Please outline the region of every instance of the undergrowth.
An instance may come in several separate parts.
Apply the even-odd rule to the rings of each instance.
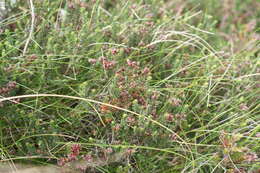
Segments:
[[[33,1],[34,12],[28,1],[19,1],[11,7],[8,15],[0,24],[0,150],[2,162],[12,161],[57,164],[61,166],[71,166],[75,169],[92,172],[231,172],[259,172],[260,131],[259,84],[259,14],[260,4],[253,0],[175,1],[143,0],[131,1],[99,0],[91,1],[67,0],[69,1],[56,0],[56,1]],[[32,26],[32,17],[36,18]],[[26,48],[26,40],[29,44]]]

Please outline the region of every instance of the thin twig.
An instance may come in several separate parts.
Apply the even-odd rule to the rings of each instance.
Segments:
[[[26,52],[29,44],[32,38],[34,30],[35,13],[34,10],[33,0],[30,0],[31,17],[31,25],[29,35],[26,41],[25,46],[23,50],[23,54],[24,56]]]

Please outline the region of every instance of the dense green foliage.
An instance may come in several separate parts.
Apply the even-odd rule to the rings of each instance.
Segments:
[[[206,172],[246,172],[259,170],[260,128],[259,75],[260,71],[259,48],[260,4],[254,0],[197,0],[175,1],[143,0],[129,1],[103,0],[80,1],[74,0],[34,1],[35,23],[31,29],[32,16],[29,2],[21,0],[13,6],[7,18],[0,23],[0,99],[15,96],[34,94],[49,94],[45,96],[17,98],[8,101],[0,102],[0,153],[3,161],[19,159],[23,161],[54,163],[58,160],[66,162],[72,143],[80,144],[80,153],[75,154],[78,158],[82,156],[87,157],[87,163],[96,159],[111,160],[106,163],[94,165],[89,171],[96,172]],[[114,159],[111,155],[121,153],[120,159]],[[30,41],[26,49],[25,44],[28,38]],[[53,97],[51,93],[64,96]],[[76,96],[69,99],[65,96]],[[28,37],[32,31],[32,38]]]

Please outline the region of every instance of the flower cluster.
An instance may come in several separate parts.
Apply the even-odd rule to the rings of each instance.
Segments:
[[[244,157],[244,159],[248,162],[254,162],[258,160],[258,158],[257,154],[253,152],[248,152],[250,153],[246,153]]]
[[[116,65],[116,61],[111,60],[113,61],[107,59],[106,57],[101,57],[100,60],[102,65],[105,70],[111,69]]]
[[[174,122],[178,121],[183,120],[186,118],[186,114],[182,113],[173,114],[169,113],[168,112],[165,116],[165,119],[169,122]]]
[[[115,67],[116,63],[116,61],[112,60],[110,60],[107,58],[103,56],[98,59],[94,59],[92,58],[88,59],[88,62],[93,65],[97,63],[98,62],[100,62],[101,63],[103,68],[106,70],[113,69],[111,68]],[[115,51],[114,52],[115,54]]]
[[[71,152],[66,156],[68,157],[64,157],[59,159],[57,164],[60,166],[64,166],[66,163],[77,160],[78,157],[80,152],[81,148],[80,144],[73,144],[71,147]]]
[[[182,102],[180,99],[176,98],[171,98],[171,105],[175,107],[180,106]]]
[[[127,65],[131,67],[138,68],[139,66],[139,65],[136,61],[132,61],[128,59],[127,60]]]
[[[11,91],[16,88],[17,84],[15,81],[9,81],[4,87],[0,88],[0,94],[7,94]]]
[[[10,92],[16,88],[17,84],[15,81],[9,81],[5,86],[0,88],[0,95],[8,95]],[[15,99],[10,101],[15,104],[16,104],[20,102],[20,99]],[[1,101],[0,106],[1,107],[5,106],[4,105]]]
[[[127,58],[126,63],[126,64],[118,69],[115,73],[116,79],[115,83],[117,88],[119,92],[118,96],[115,98],[106,98],[109,99],[109,104],[124,108],[128,108],[135,103],[145,107],[147,106],[146,95],[145,89],[147,78],[150,74],[150,70],[147,66],[142,69],[139,67],[140,63],[139,62],[128,59]],[[115,61],[111,61],[104,57],[102,57],[99,59],[102,64],[104,69],[111,69],[116,63]],[[117,110],[106,105],[100,105],[100,112],[103,113],[107,113],[116,112]],[[92,62],[96,63],[97,62],[91,59],[91,63]]]

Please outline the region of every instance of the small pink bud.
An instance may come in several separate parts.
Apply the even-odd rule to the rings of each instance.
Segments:
[[[150,71],[151,70],[147,67],[145,67],[142,72],[144,74],[148,74]]]
[[[116,48],[113,48],[111,51],[112,54],[115,55],[119,52],[118,51]]]
[[[133,67],[138,67],[138,65],[136,61],[132,61],[128,59],[127,58],[127,62],[128,66]]]
[[[260,138],[260,132],[258,132],[258,134],[257,132],[255,136],[259,138]]]
[[[93,161],[93,157],[89,154],[88,154],[84,156],[83,155],[83,159],[86,161],[91,162]]]
[[[249,109],[247,105],[243,103],[241,104],[240,104],[239,108],[244,111],[248,110]]]
[[[252,162],[257,160],[258,158],[257,154],[255,153],[247,153],[245,156],[245,160],[249,162]]]
[[[176,106],[174,107],[179,106],[180,106],[180,105],[182,101],[181,100],[176,98],[172,98],[171,101],[172,106]]]
[[[58,166],[64,166],[66,162],[65,158],[60,158],[57,162]]]
[[[128,149],[127,149],[126,153],[127,155],[131,155],[137,151],[134,149],[130,149],[132,148]]]
[[[173,134],[169,135],[170,139],[174,141],[178,140],[177,139],[177,135],[176,134]]]
[[[68,158],[70,162],[71,161],[77,160],[77,155],[75,153],[72,153],[68,154]]]
[[[166,120],[170,122],[172,122],[174,117],[172,114],[168,113],[165,115]]]
[[[88,59],[88,62],[92,64],[95,64],[97,61],[97,59]]]

